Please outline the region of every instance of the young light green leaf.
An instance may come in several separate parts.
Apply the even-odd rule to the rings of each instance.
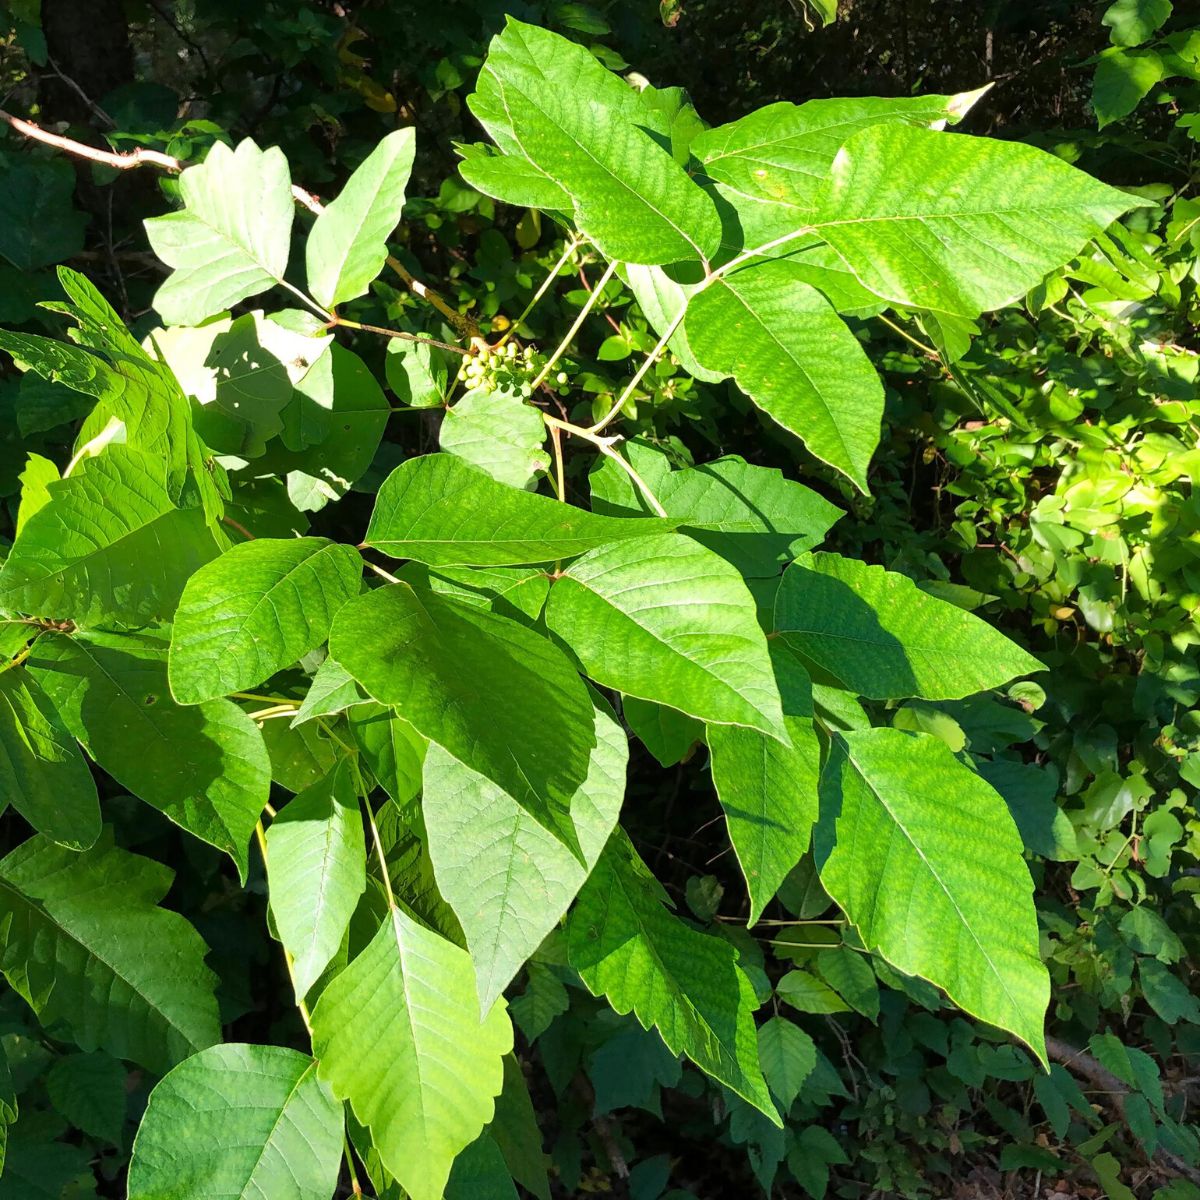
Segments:
[[[550,459],[543,447],[546,435],[546,427],[538,410],[522,402],[520,397],[497,390],[492,392],[476,389],[466,393],[446,412],[439,433],[439,445],[443,451],[453,454],[484,471],[494,479],[511,487],[533,490],[537,474],[548,470]]]
[[[670,706],[713,724],[745,725],[786,741],[778,693],[764,636],[756,619],[754,601],[739,574],[728,562],[687,538],[669,534],[604,546],[581,557],[554,583],[546,609],[546,624],[568,644],[596,683]],[[643,521],[626,520],[635,527]]]
[[[493,40],[469,106],[504,151],[522,156],[571,197],[577,227],[610,258],[633,263],[660,264],[711,258],[720,244],[721,226],[714,202],[637,122],[629,106],[638,102],[632,91],[628,100],[613,99],[620,84],[583,46],[510,17],[504,31]],[[650,109],[640,105],[641,124],[649,123]]]
[[[618,1014],[634,1013],[645,1029],[656,1028],[670,1052],[683,1055],[769,1117],[777,1125],[781,1124],[760,1071],[753,1013],[757,1005],[753,987],[738,962],[737,952],[729,941],[697,931],[668,911],[666,894],[619,830],[609,843],[580,894],[567,924],[569,959],[593,995],[605,995]]]
[[[707,731],[713,779],[725,816],[732,844],[747,883],[750,899],[749,925],[755,924],[781,884],[808,848],[818,812],[818,783],[820,771],[820,747],[810,718],[787,716],[783,717],[792,744],[789,748],[755,730],[712,724]]]
[[[1020,298],[1052,270],[1073,258],[1089,240],[1141,200],[1097,181],[1045,151],[1016,142],[935,132],[903,125],[875,125],[853,135],[839,151],[811,222],[867,288],[893,303],[972,317]]]
[[[309,234],[306,246],[307,279],[312,296],[328,309],[365,294],[371,282],[380,274],[387,257],[387,240],[399,221],[415,153],[415,129],[394,130],[383,138],[352,175],[338,196],[320,213]]]
[[[475,970],[481,1009],[486,1013],[522,965],[557,924],[579,890],[614,828],[624,794],[628,752],[625,734],[599,704],[595,711],[597,743],[586,779],[573,799],[570,812],[584,858],[583,864],[503,791],[438,747],[431,746],[425,760],[422,808],[429,850],[439,888],[461,923]]]
[[[366,883],[364,833],[353,776],[345,759],[328,776],[287,803],[267,831],[267,857],[270,910],[283,945],[293,959],[293,975],[298,999],[303,999],[337,952]]]
[[[854,693],[878,700],[914,696],[930,699],[953,699],[1000,686],[1013,678],[1045,669],[1040,662],[973,614],[921,591],[907,576],[833,554],[819,553],[804,557],[785,572],[775,603],[775,626],[784,642],[811,667]]]
[[[0,670],[0,793],[39,833],[67,848],[81,850],[93,845],[101,831],[101,816],[95,783],[77,743],[37,681],[24,669]]]
[[[791,260],[769,260],[735,270],[692,297],[684,323],[690,348],[704,368],[732,378],[769,417],[802,440],[812,454],[841,471],[866,493],[866,470],[878,441],[883,405],[883,386],[860,344],[819,291],[805,281],[803,269]]]
[[[586,688],[563,652],[538,632],[491,612],[401,582],[368,593],[348,603],[336,617],[330,637],[330,652],[377,701],[391,706],[422,735],[499,786],[557,838],[575,850],[577,844],[569,810],[573,797],[587,776],[595,735],[593,707]]]
[[[218,141],[202,164],[187,169],[178,177],[183,210],[147,220],[145,226],[153,251],[175,271],[156,293],[155,307],[167,325],[194,325],[281,281],[287,266],[294,206],[288,164],[281,150],[273,147],[264,151],[248,138],[233,150]]]
[[[317,1076],[317,1065],[310,1056],[279,1046],[230,1043],[211,1047],[179,1064],[153,1088],[136,1138],[129,1170],[128,1200],[206,1200],[215,1196],[279,1200],[328,1200],[336,1187],[343,1145],[342,1109]]]
[[[202,508],[177,509],[166,490],[160,463],[148,454],[125,445],[110,445],[97,457],[84,459],[67,479],[48,484],[49,501],[26,521],[0,573],[0,608],[89,626],[132,627],[170,619],[188,577],[219,552]]]
[[[1115,0],[1104,12],[1101,23],[1110,29],[1112,43],[1122,46],[1136,46],[1150,39],[1172,14],[1173,8],[1172,0]]]
[[[775,1015],[758,1029],[758,1045],[763,1074],[772,1094],[778,1102],[782,1113],[787,1114],[808,1077],[817,1065],[816,1049],[811,1037],[791,1021]]]
[[[335,715],[359,705],[372,703],[365,698],[352,676],[335,660],[326,656],[313,676],[303,701],[290,724],[294,728],[319,717]]]
[[[371,943],[324,990],[312,1015],[314,1051],[319,1059],[319,1074],[338,1098],[349,1101],[357,1118],[369,1128],[383,1164],[415,1200],[440,1200],[455,1156],[474,1140],[491,1119],[503,1079],[503,1056],[513,1048],[512,1027],[503,1004],[496,1004],[481,1022],[471,961],[467,953],[396,909],[390,911]]]
[[[864,943],[901,971],[936,983],[965,1011],[1017,1035],[1045,1062],[1043,1020],[1049,997],[1049,978],[1039,956],[1037,919],[1020,835],[1002,798],[935,737],[876,727],[837,736],[821,784],[821,818],[813,842],[823,885],[860,931]]]
[[[805,226],[839,149],[856,131],[876,124],[895,123],[927,127],[936,122],[958,123],[981,93],[888,98],[872,97],[812,100],[800,105],[784,101],[763,106],[736,120],[698,134],[690,148],[706,176],[737,211],[744,246],[751,248]]]
[[[61,476],[55,463],[45,457],[32,453],[27,456],[25,469],[20,473],[21,495],[15,531],[18,536],[31,517],[48,503],[50,499],[49,485],[60,480]]]
[[[503,484],[455,455],[442,453],[407,460],[394,470],[381,486],[364,542],[396,558],[411,558],[436,566],[505,566],[557,561],[610,542],[662,533],[677,524],[653,518],[636,522],[602,516]]]
[[[90,849],[77,854],[35,835],[0,861],[0,920],[5,930],[0,967],[11,985],[31,1005],[46,1028],[63,1025],[82,1050],[100,1049],[158,1072],[220,1039],[214,976],[202,962],[208,949],[193,927],[179,915],[156,906],[171,885],[172,873],[160,864],[115,847],[108,832]]]
[[[260,539],[238,544],[189,578],[175,616],[169,659],[169,676],[173,695],[182,704],[194,704],[251,688],[325,642],[335,613],[361,589],[361,561],[354,549],[319,537]]]
[[[244,880],[248,865],[248,842],[268,798],[272,768],[259,729],[241,709],[227,699],[185,708],[173,702],[167,680],[167,645],[158,636],[77,633],[70,637],[43,637],[36,643],[29,667],[58,710],[66,726],[99,765],[136,796],[155,807],[192,834],[230,854]]]

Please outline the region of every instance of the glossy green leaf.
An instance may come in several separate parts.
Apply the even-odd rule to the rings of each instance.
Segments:
[[[597,743],[586,778],[571,802],[570,814],[584,858],[583,864],[503,791],[434,745],[425,758],[422,810],[429,848],[439,889],[461,922],[476,974],[481,1009],[486,1013],[519,969],[560,920],[575,897],[615,827],[624,793],[628,753],[625,734],[599,704],[595,711]]]
[[[153,1088],[134,1146],[128,1181],[128,1200],[203,1200],[217,1196],[251,1200],[329,1200],[337,1183],[342,1151],[342,1109],[317,1076],[317,1065],[310,1056],[278,1046],[231,1043],[208,1048],[177,1066]]]
[[[690,539],[671,534],[604,546],[581,557],[554,583],[545,613],[546,624],[570,646],[594,681],[644,699],[666,704],[710,723],[742,725],[786,740],[778,693],[764,636],[757,622],[753,598],[732,565]]]
[[[1138,105],[1163,78],[1166,70],[1162,57],[1152,49],[1136,50],[1114,49],[1103,55],[1097,65],[1093,81],[1092,106],[1101,129],[1131,114]]]
[[[814,669],[855,694],[880,699],[916,696],[932,699],[958,698],[999,686],[1018,676],[1044,670],[1041,663],[973,614],[921,591],[907,576],[833,554],[819,553],[803,558],[785,572],[775,603],[775,627],[786,644]]]
[[[508,486],[452,454],[441,453],[407,460],[391,473],[380,489],[364,543],[397,558],[411,558],[436,566],[502,566],[546,562],[570,557],[606,543],[660,533],[676,524],[653,519],[637,522],[605,517]]]
[[[196,325],[242,300],[266,290],[282,279],[287,266],[294,206],[287,160],[278,148],[261,149],[248,138],[233,150],[217,141],[202,164],[187,169],[178,177],[182,210],[145,221],[147,235],[156,255],[175,270],[155,295],[155,307],[166,324]]]
[[[546,30],[527,25],[510,17],[504,31],[493,40],[470,105],[474,113],[504,151],[523,157],[571,198],[577,227],[609,257],[631,263],[667,263],[710,258],[720,244],[720,221],[714,203],[663,148],[630,118],[635,97],[613,100],[614,86],[623,86],[584,48]]]
[[[25,669],[0,670],[0,795],[41,834],[67,848],[79,850],[92,846],[101,832],[101,816],[95,783],[76,741],[37,682]]]
[[[306,995],[337,951],[366,884],[364,832],[352,770],[345,760],[328,776],[287,803],[272,822],[266,836],[270,910],[283,945],[293,959],[292,972],[298,999]]]
[[[537,475],[549,469],[550,457],[543,448],[546,436],[546,428],[539,411],[522,402],[520,398],[503,392],[478,389],[467,392],[446,412],[439,433],[439,445],[443,451],[453,454],[484,471],[499,482],[515,488],[533,489]]]
[[[686,1057],[780,1125],[760,1070],[753,1013],[757,1005],[752,985],[739,964],[737,952],[729,941],[697,931],[669,911],[665,893],[622,833],[616,833],[580,894],[567,926],[570,961],[594,995],[605,995],[618,1014],[634,1013],[645,1028],[656,1028],[670,1051]]]
[[[167,682],[167,646],[153,635],[77,634],[72,637],[40,638],[29,661],[36,678],[55,704],[67,728],[83,744],[90,756],[122,785],[194,835],[230,854],[244,879],[248,864],[248,842],[269,795],[270,765],[260,730],[241,709],[226,699],[189,707],[176,705]]]
[[[867,468],[878,441],[884,389],[859,343],[824,297],[804,279],[803,270],[790,260],[766,260],[725,275],[691,298],[684,324],[690,348],[702,366],[722,376],[730,376],[770,418],[801,439],[812,454],[843,472],[865,493]]]
[[[340,193],[319,215],[310,232],[306,245],[307,278],[312,296],[322,305],[330,309],[366,293],[370,283],[380,274],[387,257],[387,240],[399,221],[415,153],[415,129],[397,129],[386,135],[354,172]]]
[[[971,317],[1020,298],[1052,270],[1073,258],[1088,241],[1140,201],[1094,179],[1043,150],[1019,143],[936,132],[903,125],[875,125],[853,135],[839,151],[811,222],[867,288],[891,302]]]
[[[186,583],[174,621],[169,660],[171,690],[178,701],[190,705],[252,688],[324,642],[336,611],[361,589],[361,561],[354,549],[320,537],[285,539],[259,539],[239,544],[194,574]]]
[[[794,866],[809,847],[812,829],[818,815],[818,786],[821,752],[813,724],[808,718],[785,716],[784,721],[792,744],[789,748],[755,730],[713,725],[707,731],[713,779],[725,816],[730,838],[748,888],[751,903],[747,924],[753,925]]]
[[[592,703],[586,688],[564,654],[542,635],[500,615],[400,583],[372,591],[348,603],[336,617],[330,637],[330,652],[377,701],[392,706],[417,732],[496,784],[561,841],[575,848],[575,831],[569,813],[572,798],[587,776],[595,735]]]
[[[35,835],[0,860],[0,918],[5,930],[0,967],[12,987],[24,997],[47,1028],[62,1024],[82,1050],[100,1049],[158,1072],[220,1039],[214,976],[202,962],[208,948],[190,924],[177,914],[156,906],[171,885],[172,872],[154,861],[117,848],[107,833],[90,849],[76,854]]]
[[[84,459],[67,479],[48,484],[49,501],[26,521],[0,573],[0,608],[89,626],[130,627],[170,619],[188,577],[219,552],[201,508],[177,509],[168,495],[160,464],[149,455],[126,446],[110,445],[97,457]]]
[[[879,728],[841,734],[836,738],[822,780],[822,815],[814,840],[822,883],[858,929],[865,943],[901,971],[934,982],[969,1013],[1016,1034],[1045,1062],[1043,1021],[1049,997],[1049,979],[1038,953],[1037,921],[1021,838],[1002,798],[935,738]]]
[[[369,945],[324,990],[312,1014],[314,1051],[319,1059],[319,1074],[339,1099],[348,1100],[359,1120],[369,1128],[383,1164],[415,1200],[440,1200],[455,1156],[474,1140],[491,1119],[503,1079],[503,1056],[513,1048],[512,1027],[503,1005],[497,1003],[481,1022],[471,961],[467,953],[398,910],[392,910]]]

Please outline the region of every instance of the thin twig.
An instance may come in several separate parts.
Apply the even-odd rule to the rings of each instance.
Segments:
[[[429,337],[353,321],[334,314],[328,323],[330,327],[341,327],[368,332],[391,338],[429,345],[470,358],[475,351]]]

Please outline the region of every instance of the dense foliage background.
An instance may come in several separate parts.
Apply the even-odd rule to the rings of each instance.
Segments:
[[[848,943],[806,859],[749,937],[738,865],[710,831],[719,814],[703,751],[686,728],[634,743],[625,825],[682,911],[736,942],[765,985],[791,977],[778,1011],[814,1038],[816,1053],[782,1132],[742,1104],[722,1102],[648,1034],[574,985],[549,943],[511,994],[522,1065],[550,1159],[548,1183],[535,1163],[521,1183],[542,1194],[706,1197],[766,1193],[820,1196],[1200,1198],[1200,1134],[1193,1122],[1200,1063],[1200,1009],[1191,975],[1200,933],[1200,718],[1200,509],[1190,481],[1200,462],[1197,338],[1200,200],[1195,199],[1200,31],[1192,6],[1122,0],[1108,8],[1051,0],[962,5],[952,0],[843,0],[834,22],[831,0],[568,2],[235,3],[230,0],[13,0],[1,7],[0,106],[95,146],[144,147],[194,161],[220,140],[282,146],[302,186],[331,196],[387,130],[415,123],[421,152],[394,250],[484,334],[500,335],[520,313],[565,244],[551,221],[482,198],[458,177],[454,145],[480,136],[462,101],[506,12],[557,30],[591,48],[605,65],[685,87],[714,124],[774,99],[957,91],[995,83],[966,128],[1030,141],[1150,200],[1030,296],[969,328],[863,321],[858,331],[887,385],[885,433],[865,499],[762,420],[731,384],[702,385],[664,362],[637,400],[635,432],[680,465],[730,452],[802,479],[848,509],[829,544],[907,574],[935,594],[978,612],[1048,663],[1048,672],[985,699],[895,705],[889,720],[969,751],[1014,811],[1037,882],[1043,956],[1052,974],[1048,1075],[1022,1050],[944,1005],[935,989],[895,975]],[[149,170],[118,172],[60,156],[9,131],[0,144],[0,313],[5,326],[61,333],[60,317],[34,305],[59,294],[57,263],[84,271],[137,333],[155,324],[150,301],[164,274],[141,228],[178,184]],[[122,1195],[131,1141],[154,1077],[46,1036],[13,990],[0,995],[0,1031],[13,1078],[0,1098],[14,1110],[0,1197]],[[167,906],[186,913],[211,947],[228,1040],[287,1044],[303,1034],[282,961],[264,950],[265,886],[258,861],[244,890],[219,857],[110,785],[103,803],[119,842],[175,869]],[[66,462],[83,411],[66,389],[32,388],[13,372],[0,377],[0,491],[9,541],[28,453]],[[618,279],[610,280],[570,372],[601,414],[652,334]],[[342,503],[307,513],[315,532],[354,543],[387,470],[433,445],[439,409],[395,406],[374,463]],[[601,269],[581,254],[530,318],[529,336],[552,347],[588,298]],[[355,318],[453,339],[460,330],[394,281],[377,283]],[[279,722],[267,722],[270,748],[303,781],[314,746]],[[365,333],[354,346],[404,402],[414,381]],[[248,524],[290,520],[266,489]],[[582,488],[587,455],[568,460],[568,485]],[[27,836],[16,820],[1,826],[7,849]]]

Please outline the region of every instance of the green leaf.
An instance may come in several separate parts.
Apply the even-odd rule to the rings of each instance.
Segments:
[[[1121,46],[1136,46],[1148,40],[1171,16],[1173,9],[1172,0],[1115,0],[1104,12],[1101,23],[1110,29],[1112,43]]]
[[[362,566],[356,550],[321,537],[261,539],[238,544],[189,578],[175,616],[169,659],[169,676],[173,694],[180,703],[194,704],[251,688],[324,643],[336,611],[360,590]]]
[[[446,413],[439,432],[439,444],[442,450],[455,455],[509,487],[533,490],[537,474],[548,470],[550,458],[543,448],[546,432],[541,413],[516,396],[500,391],[477,389],[465,393]]]
[[[628,754],[625,734],[599,704],[595,709],[596,743],[587,777],[572,800],[570,814],[584,858],[583,864],[502,790],[434,745],[425,758],[422,810],[429,849],[439,889],[460,920],[475,969],[481,1010],[487,1012],[523,964],[558,923],[583,884],[616,824],[624,792]]]
[[[356,709],[349,717],[351,733],[373,775],[398,807],[402,808],[420,792],[422,783],[423,762],[428,743],[405,721],[380,705],[372,703]]]
[[[893,303],[972,317],[1020,298],[1050,271],[1073,258],[1091,238],[1141,201],[1095,180],[1047,152],[1020,143],[937,132],[900,125],[876,125],[854,134],[839,151],[812,223],[867,288]]]
[[[38,681],[55,704],[67,728],[83,744],[89,755],[124,787],[197,837],[231,854],[244,881],[248,865],[248,842],[269,795],[270,765],[260,732],[247,715],[231,701],[219,700],[192,707],[181,707],[172,700],[167,679],[167,646],[161,639],[147,635],[77,634],[71,637],[42,637],[28,661]]]
[[[503,484],[454,455],[442,453],[407,460],[394,470],[381,486],[364,542],[396,558],[416,559],[434,566],[504,566],[556,561],[620,539],[646,537],[672,528],[676,522],[651,518],[637,522],[602,516]]]
[[[338,196],[320,213],[309,234],[306,246],[307,278],[311,295],[323,306],[330,309],[366,293],[370,283],[380,274],[387,257],[387,240],[399,222],[415,154],[415,129],[396,129],[384,137],[351,176]]]
[[[88,218],[74,207],[73,196],[77,181],[75,172],[70,163],[62,158],[40,161],[22,156],[9,158],[5,166],[4,185],[0,190],[0,255],[22,271],[30,271],[71,258],[84,248],[84,232]]]
[[[618,1014],[634,1013],[645,1029],[656,1028],[672,1054],[684,1054],[695,1064],[780,1125],[760,1070],[753,1014],[757,1004],[750,980],[741,968],[733,945],[725,939],[698,932],[668,911],[666,894],[620,831],[610,841],[579,896],[567,926],[569,959],[593,995],[605,995]]]
[[[521,155],[572,199],[576,225],[607,257],[625,262],[659,264],[710,258],[720,245],[720,221],[713,201],[635,120],[644,124],[650,114],[630,89],[627,100],[615,90],[625,87],[584,48],[546,30],[510,18],[503,32],[493,39],[474,94],[467,100],[473,112],[505,152]]]
[[[460,174],[469,185],[485,195],[517,207],[568,212],[572,207],[571,197],[547,173],[527,159],[518,156],[498,153],[492,147],[484,145],[456,146],[464,160],[460,165]]]
[[[485,1133],[456,1157],[445,1191],[445,1200],[518,1200],[518,1195],[503,1156],[495,1141]]]
[[[1039,956],[1037,920],[1020,836],[1002,798],[933,737],[880,728],[837,735],[822,780],[822,816],[814,839],[822,884],[858,929],[865,943],[899,970],[931,981],[968,1013],[1016,1034],[1045,1062],[1043,1020],[1049,997],[1049,979]]]
[[[816,1049],[811,1037],[791,1021],[779,1016],[773,1016],[758,1029],[758,1045],[763,1074],[772,1094],[778,1102],[782,1113],[787,1114],[808,1077],[816,1067]]]
[[[705,732],[703,723],[673,708],[640,699],[634,696],[627,696],[622,698],[622,711],[629,728],[642,742],[654,758],[664,767],[671,767],[682,761],[695,744],[703,740]]]
[[[318,717],[336,715],[359,705],[370,704],[348,672],[332,658],[326,657],[315,672],[302,702],[290,724],[294,728]]]
[[[928,127],[937,121],[959,122],[981,93],[893,98],[870,97],[814,100],[798,105],[786,101],[763,106],[736,120],[698,134],[689,148],[722,197],[736,208],[744,247],[756,246],[805,226],[839,149],[852,134],[865,127],[889,122]]]
[[[121,1146],[126,1107],[126,1070],[115,1058],[103,1053],[78,1053],[63,1056],[56,1061],[46,1077],[47,1091],[55,1110],[83,1132],[117,1146]]]
[[[401,583],[374,590],[348,603],[336,617],[330,637],[330,652],[378,702],[391,706],[423,736],[499,786],[557,838],[575,849],[575,831],[568,812],[574,795],[587,776],[595,737],[593,707],[586,688],[562,651],[538,633],[494,613]]]
[[[816,671],[854,693],[878,700],[914,696],[930,699],[953,699],[1000,686],[1015,677],[1043,670],[1043,664],[971,613],[921,591],[907,576],[833,554],[819,553],[801,559],[785,572],[775,603],[775,626],[783,641]]]
[[[812,828],[818,816],[818,782],[820,771],[820,748],[811,719],[785,715],[784,722],[791,741],[789,748],[755,730],[713,725],[707,731],[713,779],[726,819],[730,838],[747,884],[751,903],[747,925],[754,925],[784,880],[809,847]]]
[[[444,405],[448,379],[448,370],[443,353],[427,343],[411,342],[401,339],[390,339],[387,346],[385,365],[387,384],[401,403],[417,408],[440,408]]]
[[[1160,55],[1152,50],[1132,50],[1116,49],[1105,53],[1098,62],[1093,81],[1092,105],[1101,129],[1129,115],[1166,73],[1166,67]]]
[[[786,1003],[801,1012],[816,1014],[830,1014],[848,1012],[850,1008],[835,991],[809,972],[801,970],[792,970],[782,977],[776,986],[776,994]]]
[[[177,1066],[153,1088],[135,1142],[129,1170],[128,1200],[206,1200],[214,1196],[279,1200],[329,1200],[337,1184],[342,1152],[343,1122],[341,1109],[317,1076],[317,1064],[307,1055],[283,1047],[232,1043],[210,1047]]]
[[[177,914],[155,906],[171,885],[172,872],[155,862],[115,847],[107,833],[90,849],[76,854],[35,835],[0,861],[0,922],[5,930],[0,967],[11,985],[31,1005],[45,1029],[61,1025],[84,1051],[102,1049],[159,1073],[167,1070],[178,1060],[221,1039],[214,989],[217,979],[202,962],[208,948],[190,924]]]
[[[806,486],[785,478],[780,471],[752,465],[737,457],[727,457],[705,465],[672,473],[655,492],[668,515],[683,520],[682,531],[732,563],[745,577],[768,577],[777,575],[781,564],[818,545],[843,512]]]
[[[883,405],[883,386],[860,344],[823,296],[804,279],[803,269],[790,260],[766,260],[722,276],[691,299],[684,324],[690,348],[703,367],[722,376],[730,376],[770,418],[801,439],[812,454],[838,469],[866,493],[866,470],[878,441]]]
[[[60,480],[61,476],[57,467],[52,461],[36,454],[30,453],[27,458],[25,469],[20,473],[21,489],[20,507],[17,515],[15,532],[18,536],[32,515],[44,507],[50,500],[49,484]]]
[[[175,270],[155,295],[155,307],[166,325],[195,325],[245,299],[265,291],[283,278],[288,261],[294,204],[288,165],[282,151],[274,147],[264,151],[248,138],[234,150],[219,142],[214,144],[203,164],[186,169],[178,178],[183,210],[147,220],[145,226],[154,253]]]
[[[283,945],[293,959],[293,974],[298,1000],[305,996],[336,954],[366,884],[364,831],[350,764],[344,759],[331,774],[287,803],[272,822],[266,837],[270,910]]]
[[[567,643],[596,682],[648,700],[663,703],[711,723],[741,725],[786,740],[778,694],[765,639],[756,619],[754,601],[740,576],[730,564],[689,539],[671,534],[604,546],[579,558],[553,585],[545,614],[547,625]],[[643,521],[627,520],[635,528]]]
[[[101,817],[96,785],[76,742],[44,691],[25,669],[0,670],[0,793],[38,832],[68,848],[80,851],[94,844],[101,831]]]
[[[130,627],[170,619],[188,576],[219,553],[202,509],[177,509],[167,492],[160,464],[148,454],[128,446],[110,445],[97,457],[84,459],[67,479],[48,484],[49,501],[26,521],[0,573],[0,608],[91,626]]]
[[[357,1118],[369,1128],[383,1164],[415,1200],[440,1200],[454,1159],[491,1120],[503,1079],[503,1056],[513,1048],[512,1028],[503,1004],[495,1005],[481,1023],[471,960],[467,953],[397,910],[392,910],[367,948],[325,988],[312,1015],[314,1051],[319,1060],[319,1075],[340,1099],[349,1101]]]

